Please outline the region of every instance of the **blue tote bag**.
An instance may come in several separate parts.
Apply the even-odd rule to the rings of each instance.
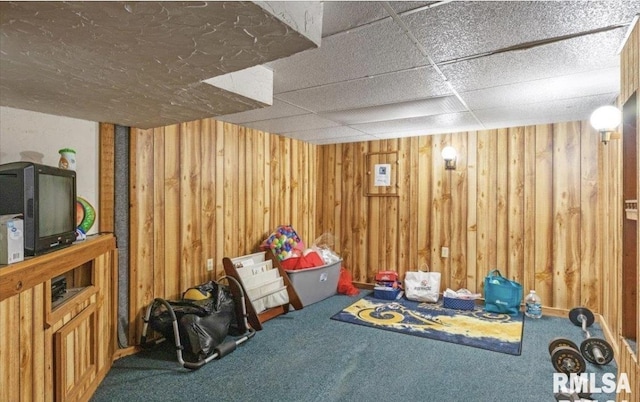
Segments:
[[[496,269],[491,271],[485,279],[484,284],[485,307],[485,311],[495,313],[500,313],[512,315],[518,314],[520,310],[520,306],[523,295],[523,291],[522,286],[518,283],[505,278],[501,275],[499,270]]]

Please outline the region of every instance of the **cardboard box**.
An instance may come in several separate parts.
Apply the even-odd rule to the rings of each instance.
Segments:
[[[303,305],[306,306],[317,302],[336,294],[342,260],[340,261],[318,267],[308,268],[297,270],[286,270],[290,280]]]
[[[24,259],[24,244],[23,219],[18,215],[2,215],[0,218],[0,264],[9,264],[25,260]]]

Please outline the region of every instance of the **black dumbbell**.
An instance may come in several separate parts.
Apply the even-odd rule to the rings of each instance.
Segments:
[[[568,375],[573,374],[580,374],[586,372],[586,361],[577,349],[569,346],[558,346],[550,352],[552,364],[555,370]]]
[[[580,326],[586,339],[580,344],[580,351],[585,359],[590,362],[597,365],[605,365],[611,362],[614,354],[611,345],[604,339],[592,337],[590,333],[586,328],[589,327],[594,323],[594,315],[587,307],[576,307],[571,310],[569,314],[569,318],[572,323],[577,326]]]

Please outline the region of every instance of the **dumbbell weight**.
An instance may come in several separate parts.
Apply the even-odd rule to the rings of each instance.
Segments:
[[[605,365],[611,362],[613,358],[613,350],[611,346],[606,340],[592,337],[590,333],[587,329],[589,327],[594,323],[594,315],[587,307],[576,307],[570,311],[569,316],[570,321],[576,326],[580,326],[586,339],[580,344],[580,351],[586,360],[597,365]]]
[[[561,347],[567,347],[577,350],[575,351],[579,350],[578,346],[572,341],[568,339],[559,337],[555,338],[549,343],[548,348],[550,355],[551,355],[556,348]]]
[[[576,374],[580,374],[586,371],[586,363],[583,357],[577,349],[566,346],[560,346],[552,351],[551,356],[552,365],[557,372],[563,373],[569,375],[574,373]]]
[[[574,393],[570,393],[562,392],[554,395],[556,401],[559,402],[570,402],[579,401],[580,397],[576,394]]]

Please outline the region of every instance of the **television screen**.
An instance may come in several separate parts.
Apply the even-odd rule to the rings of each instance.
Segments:
[[[41,174],[39,177],[39,203],[38,207],[39,211],[38,215],[39,219],[39,237],[45,237],[50,236],[75,229],[75,219],[73,212],[75,207],[74,190],[74,182],[71,177],[46,174]]]

